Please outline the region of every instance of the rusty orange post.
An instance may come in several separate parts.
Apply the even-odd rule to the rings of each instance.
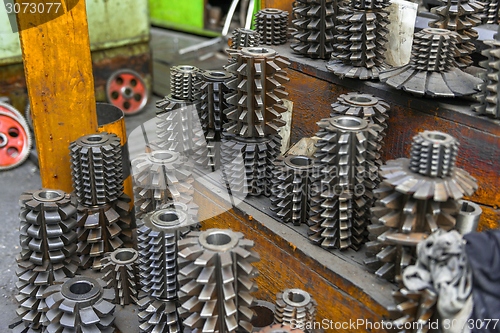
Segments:
[[[47,188],[60,189],[68,192],[72,191],[69,150],[69,143],[84,135],[95,133],[98,127],[97,122],[95,97],[85,0],[59,0],[52,2],[60,6],[51,5],[50,11],[46,1],[32,1],[28,3],[45,4],[24,9],[25,0],[15,0],[16,6],[20,9],[16,15],[18,24],[24,67],[38,153],[42,186]]]

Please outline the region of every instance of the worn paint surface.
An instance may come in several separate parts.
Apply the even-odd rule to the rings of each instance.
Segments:
[[[180,0],[171,0],[167,1],[159,0],[149,0],[149,7],[151,20],[153,24],[165,27],[178,29],[189,32],[200,33],[204,33],[205,0],[192,0],[188,1]]]
[[[361,318],[374,322],[381,322],[388,314],[387,309],[372,298],[372,293],[380,291],[379,282],[374,275],[370,277],[374,283],[358,288],[352,281],[359,277],[360,269],[355,269],[347,264],[343,267],[338,267],[338,271],[330,270],[322,261],[322,256],[311,257],[305,254],[300,248],[302,243],[294,244],[289,242],[280,235],[275,233],[266,226],[267,219],[263,221],[262,215],[258,219],[255,215],[250,217],[247,212],[236,209],[232,209],[201,222],[203,229],[216,228],[227,228],[244,233],[246,238],[253,240],[255,244],[254,248],[260,255],[261,259],[257,266],[259,270],[257,281],[259,289],[255,296],[259,299],[274,302],[276,293],[288,288],[295,287],[304,289],[311,293],[318,303],[318,322],[324,319],[342,322],[347,322]],[[195,193],[194,200],[203,210],[204,215],[222,211],[221,207],[227,206],[209,190],[199,183],[195,182]],[[325,332],[365,332],[366,330],[353,330],[349,329],[327,330]],[[302,238],[301,242],[308,243],[307,238]],[[385,292],[389,295],[391,291],[388,288]],[[351,274],[351,278],[345,278]]]
[[[95,109],[94,86],[85,7],[85,1],[78,1],[70,11],[66,11],[64,15],[48,21],[39,15],[19,13],[17,17],[19,26],[25,73],[33,118],[35,136],[38,151],[41,179],[43,187],[63,190],[67,192],[73,191],[70,170],[69,143],[84,135],[97,132],[97,121]]]

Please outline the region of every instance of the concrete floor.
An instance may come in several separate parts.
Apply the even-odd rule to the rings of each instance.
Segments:
[[[0,333],[9,332],[8,326],[16,317],[17,304],[14,297],[16,293],[15,283],[17,282],[15,256],[20,252],[18,229],[19,225],[18,214],[19,210],[18,201],[20,195],[27,190],[37,189],[41,187],[40,173],[36,166],[29,160],[22,165],[12,170],[0,172],[0,212],[2,229],[0,235]],[[187,64],[196,66],[203,69],[216,69],[228,62],[223,54],[215,54],[201,59],[191,56],[184,56],[181,60],[177,53],[178,49],[204,41],[204,38],[153,28],[151,32],[151,46],[153,58],[153,71],[155,88],[152,90],[159,91],[163,95],[168,93],[168,72],[169,66]],[[162,97],[154,94],[149,100],[145,110],[139,114],[131,117],[126,117],[127,134],[129,134],[143,123],[155,117],[155,102]]]

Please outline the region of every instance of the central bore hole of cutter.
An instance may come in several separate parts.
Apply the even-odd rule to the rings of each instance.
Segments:
[[[265,48],[252,48],[248,50],[250,51],[248,52],[255,53],[260,53],[262,54],[269,53],[269,50]]]
[[[444,141],[446,140],[446,136],[445,136],[441,134],[429,134],[428,136],[431,140],[440,141]]]
[[[266,8],[264,11],[268,13],[279,13],[279,10],[278,9],[270,8]]]
[[[162,160],[167,160],[172,158],[174,156],[170,153],[166,152],[154,152],[153,155],[154,158]]]
[[[70,292],[77,295],[82,295],[90,292],[94,286],[93,285],[92,283],[85,281],[80,281],[82,282],[77,282],[73,284],[69,287]]]
[[[341,118],[336,121],[337,124],[341,126],[348,127],[357,127],[361,125],[361,122],[357,120],[350,118]]]
[[[461,207],[461,211],[463,212],[467,212],[470,213],[475,211],[474,207],[473,206],[468,204],[467,202],[463,202]]]
[[[231,238],[229,235],[222,233],[214,233],[216,234],[212,234],[206,237],[206,242],[211,245],[215,245],[220,246],[225,245],[231,242]]]
[[[87,138],[87,141],[94,142],[98,142],[103,140],[103,137],[98,135],[94,135],[96,136],[91,136]]]
[[[43,191],[38,194],[41,198],[48,200],[56,199],[61,197],[61,196],[58,192],[54,191]]]
[[[288,299],[293,302],[298,303],[300,303],[304,301],[305,300],[305,296],[299,293],[291,292],[289,292],[288,295]]]
[[[168,212],[170,213],[165,213],[158,215],[158,219],[162,221],[163,222],[173,222],[178,220],[179,218],[177,214],[172,212]]]
[[[366,97],[360,96],[353,96],[349,98],[350,101],[364,104],[369,103],[373,100],[371,99]]]
[[[290,159],[290,163],[297,166],[309,166],[312,162],[310,158],[304,157],[295,157]]]
[[[118,253],[117,253],[115,257],[120,261],[128,261],[132,259],[134,257],[135,253],[131,251],[122,251]]]
[[[225,73],[221,72],[210,72],[209,74],[214,77],[224,77],[226,76]]]
[[[187,65],[183,66],[179,66],[179,69],[188,71],[189,70],[194,70],[194,66],[190,66]]]
[[[274,320],[274,312],[270,309],[264,306],[258,305],[254,306],[250,308],[255,311],[255,315],[252,320],[251,323],[254,327],[264,327],[272,325],[272,324]]]

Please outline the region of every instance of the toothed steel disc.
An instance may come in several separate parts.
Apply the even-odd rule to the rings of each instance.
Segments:
[[[179,279],[181,286],[178,294],[181,305],[179,312],[184,319],[182,324],[198,333],[219,332],[251,332],[253,327],[250,323],[254,313],[250,308],[255,300],[251,294],[257,290],[257,285],[253,280],[259,272],[252,264],[260,260],[258,254],[252,250],[254,242],[244,239],[242,233],[221,229],[210,229],[202,232],[193,232],[187,237],[178,242],[179,252],[179,263],[185,263],[184,267],[179,270]]]
[[[163,205],[172,202],[179,202],[187,204],[192,203],[194,190],[192,184],[193,180],[187,159],[176,152],[165,150],[158,150],[150,153],[141,154],[131,161],[134,186],[134,191],[136,210],[136,217],[140,218],[145,214],[153,211]]]
[[[391,324],[395,327],[400,327],[405,328],[401,332],[415,332],[417,331],[409,328],[413,327],[418,328],[420,332],[432,331],[430,326],[434,317],[433,316],[436,311],[436,306],[438,299],[438,295],[436,292],[429,289],[425,289],[420,291],[413,291],[403,288],[398,291],[393,292],[393,298],[398,303],[396,306],[389,308],[389,312],[395,316],[402,316],[397,319],[392,321]]]
[[[317,310],[317,303],[308,292],[300,289],[287,289],[276,295],[275,312],[275,322],[283,325],[287,325],[294,329],[304,329],[307,327],[313,327]]]
[[[481,79],[475,77],[457,68],[453,57],[456,43],[456,35],[452,32],[445,29],[427,28],[418,32],[414,35],[414,39],[410,63],[404,66],[387,70],[380,74],[379,80],[397,89],[401,89],[408,92],[419,96],[440,97],[453,97],[471,95],[476,91],[476,87],[481,83]]]
[[[373,201],[373,189],[379,184],[378,167],[381,163],[380,155],[382,136],[382,127],[357,117],[343,115],[321,120],[318,124],[321,130],[316,134],[320,139],[316,145],[317,149],[315,157],[323,175],[318,179],[316,195],[311,198],[312,205],[309,221],[309,241],[326,248],[334,248],[345,249],[349,247],[358,250],[365,241],[367,235],[366,228],[370,219],[369,209]]]
[[[288,21],[289,12],[273,8],[265,8],[255,13],[255,29],[260,35],[260,43],[267,45],[279,45],[287,43]]]
[[[260,45],[260,36],[259,32],[250,29],[240,28],[236,28],[232,33],[232,42],[230,48],[233,49],[240,49],[244,47],[254,47]]]
[[[187,65],[180,65],[171,67],[170,72],[170,86],[173,97],[178,99],[190,101],[196,101],[199,97],[199,92],[196,86],[199,81],[199,75],[202,71],[195,66]]]
[[[304,331],[299,329],[294,329],[287,325],[278,324],[274,324],[259,331],[259,333],[304,333]]]
[[[298,30],[291,34],[296,41],[289,46],[297,53],[302,54],[311,58],[329,59],[334,48],[335,32],[335,8],[336,4],[334,0],[296,0],[293,6],[293,14],[295,18],[292,22],[293,26]]]
[[[455,32],[457,35],[456,49],[451,51],[455,53],[454,58],[457,66],[462,69],[471,65],[473,62],[470,56],[475,50],[474,42],[478,37],[478,32],[472,28],[482,23],[481,20],[476,14],[484,8],[478,2],[466,0],[444,0],[442,5],[432,8],[432,13],[438,15],[438,19],[429,23],[429,27],[433,28],[446,29]]]
[[[102,279],[106,282],[108,288],[114,289],[115,293],[114,303],[123,306],[132,303],[137,304],[138,298],[138,293],[140,288],[139,281],[139,277],[138,260],[139,256],[137,251],[131,248],[121,248],[110,253],[106,253],[101,261],[102,265],[102,271],[104,275]]]
[[[335,102],[331,104],[332,110],[330,116],[333,117],[340,115],[347,115],[362,118],[372,123],[379,125],[385,129],[381,134],[385,136],[385,134],[387,127],[387,121],[389,117],[388,111],[390,110],[390,105],[384,101],[370,94],[354,92],[349,93],[340,95]]]
[[[70,151],[73,185],[79,203],[87,206],[102,205],[113,201],[120,197],[123,193],[123,175],[122,156],[120,139],[114,134],[105,133],[93,134],[84,136],[71,143],[69,147]]]
[[[142,220],[143,224],[138,230],[138,245],[140,260],[140,277],[141,287],[144,292],[152,297],[160,299],[173,300],[177,299],[178,285],[178,271],[183,264],[177,262],[178,254],[178,241],[186,235],[197,222],[189,218],[188,213],[178,208],[172,207],[157,210],[144,216]]]
[[[319,176],[319,170],[315,165],[314,160],[306,156],[295,156],[291,155],[284,158],[279,157],[274,162],[274,166],[272,171],[271,188],[271,211],[275,212],[280,219],[286,223],[291,222],[297,226],[303,223],[307,223],[309,219],[310,207],[313,203],[310,198],[316,194],[314,186]]]
[[[363,80],[372,79],[377,79],[381,70],[386,69],[385,60],[385,54],[388,30],[388,13],[386,9],[375,9],[365,10],[352,8],[352,3],[351,7],[347,8],[346,12],[341,15],[337,16],[338,23],[336,26],[337,36],[331,61],[327,63],[327,69],[331,71],[336,75],[342,77],[355,78]]]
[[[93,332],[98,333],[111,333],[115,332],[114,321],[114,315],[115,305],[112,303],[115,297],[113,289],[107,289],[104,281],[81,276],[77,276],[66,281],[63,284],[49,287],[45,292],[47,305],[50,309],[47,313],[50,323],[45,330],[48,333],[70,332],[79,333]]]
[[[187,332],[183,329],[181,320],[179,317],[177,310],[177,302],[175,301],[154,298],[146,295],[141,298],[138,304],[139,310],[138,314],[139,320],[139,333],[146,333],[152,332],[156,333],[178,333]]]
[[[280,153],[281,141],[281,137],[272,135],[266,138],[249,139],[225,135],[222,141],[221,155],[223,176],[232,193],[243,196],[250,195],[270,195],[272,172],[272,163]]]
[[[239,50],[230,50],[230,55],[237,58],[235,62],[226,66],[226,70],[236,76],[227,83],[236,88],[236,92],[226,96],[226,101],[233,106],[224,111],[229,122],[224,126],[228,133],[238,135],[242,137],[264,137],[277,134],[280,128],[286,124],[281,114],[287,111],[282,99],[288,96],[284,89],[284,84],[289,81],[285,70],[290,64],[287,59],[279,55],[275,50],[265,47],[252,47]]]

